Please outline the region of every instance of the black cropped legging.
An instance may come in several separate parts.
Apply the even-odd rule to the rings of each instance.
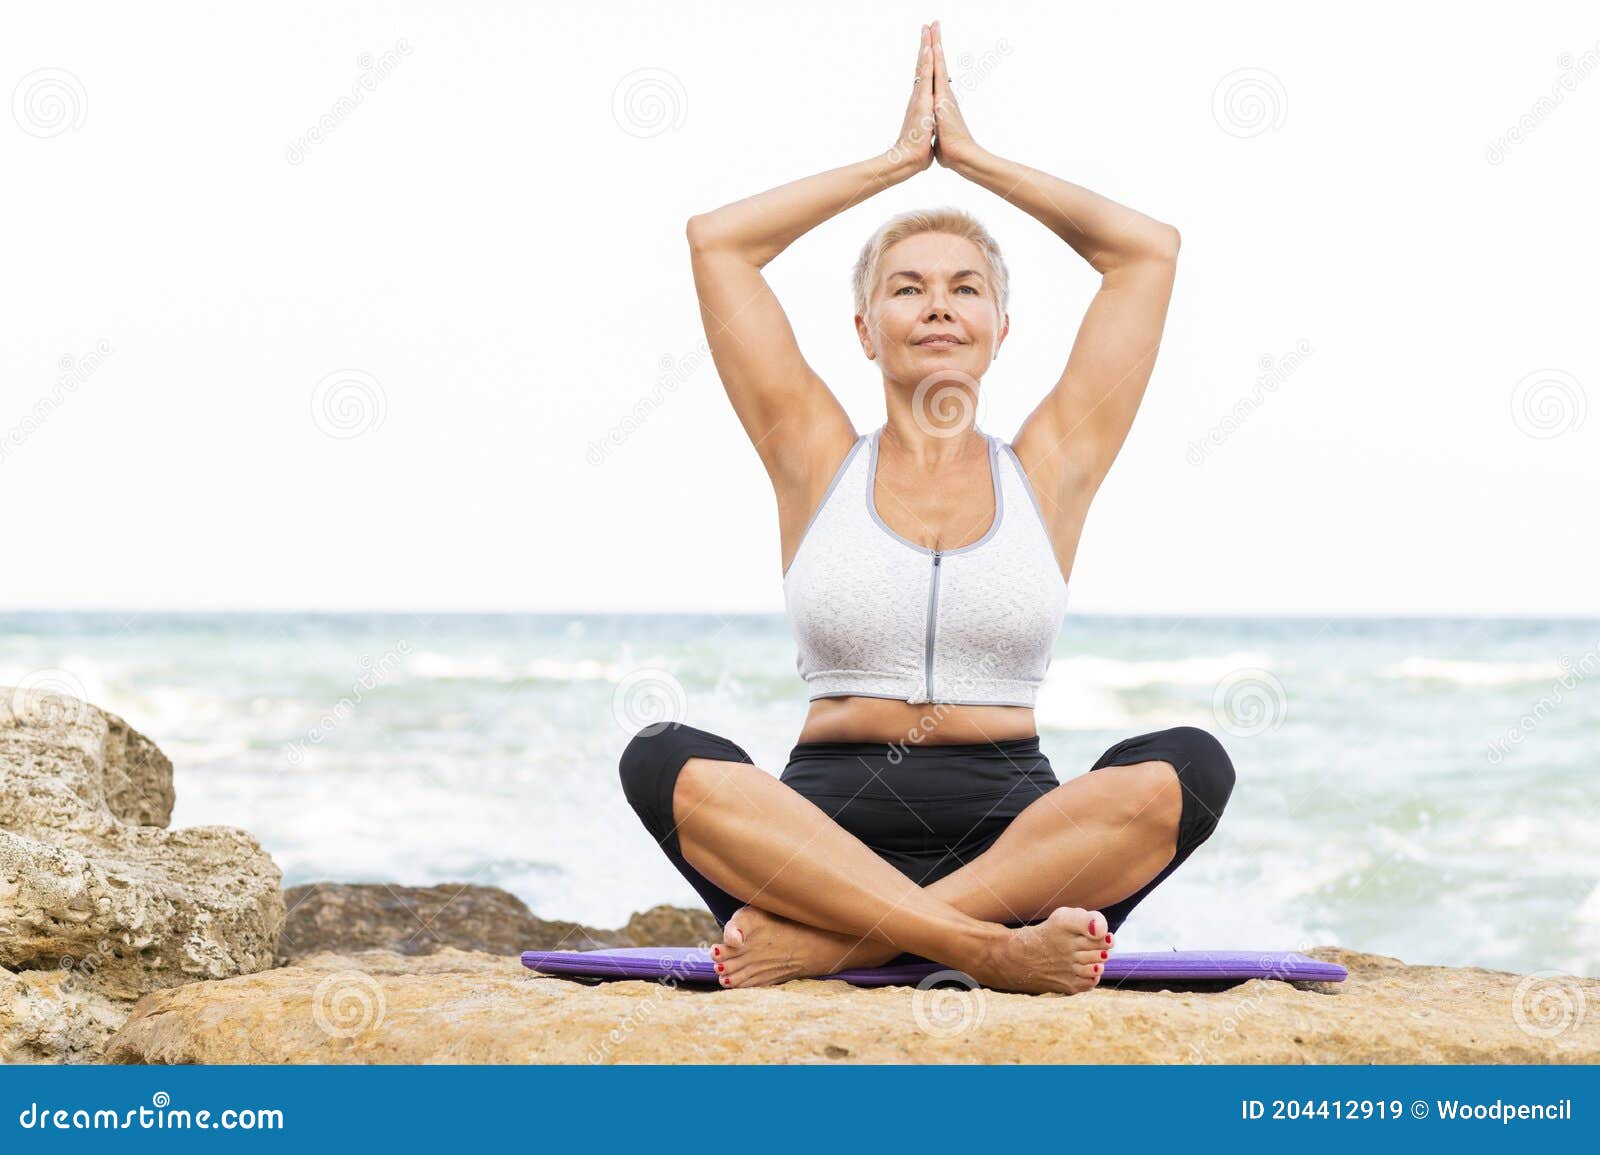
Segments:
[[[985,852],[1026,806],[1060,784],[1036,736],[997,742],[910,746],[883,743],[817,742],[796,744],[779,779],[816,804],[846,830],[920,886],[929,885]],[[753,763],[746,751],[723,737],[684,724],[664,723],[646,727],[631,740],[620,760],[621,781],[627,799],[673,864],[700,894],[720,926],[745,903],[710,882],[682,857],[673,810],[673,796],[679,772],[690,757]],[[1232,792],[1236,774],[1221,742],[1203,729],[1181,726],[1124,739],[1104,752],[1091,769],[1159,760],[1173,764],[1183,788],[1177,852],[1164,869],[1135,893],[1101,910],[1112,930],[1117,930],[1136,905],[1185,861],[1212,834]]]

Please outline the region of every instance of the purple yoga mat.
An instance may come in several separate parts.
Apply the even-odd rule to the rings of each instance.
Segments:
[[[1342,981],[1349,972],[1340,965],[1316,960],[1295,952],[1253,951],[1174,951],[1167,952],[1113,953],[1105,966],[1101,981],[1241,980],[1254,978],[1293,980]],[[673,979],[679,982],[719,986],[715,966],[706,947],[641,947],[586,951],[528,951],[520,955],[524,966],[542,973],[608,979]],[[931,974],[951,969],[927,961],[882,967],[850,969],[828,976],[860,986],[914,985]]]

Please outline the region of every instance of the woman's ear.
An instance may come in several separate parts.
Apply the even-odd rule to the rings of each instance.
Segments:
[[[868,360],[876,360],[876,355],[871,342],[869,330],[863,317],[859,314],[854,317],[859,339],[864,353]]]

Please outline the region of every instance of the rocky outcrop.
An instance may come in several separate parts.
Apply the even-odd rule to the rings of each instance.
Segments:
[[[93,1058],[95,1034],[103,1039],[133,1000],[148,992],[199,980],[225,978],[273,967],[284,913],[279,870],[253,837],[242,829],[214,826],[167,831],[174,800],[171,764],[155,745],[118,717],[75,698],[32,687],[0,689],[0,1059]]]
[[[566,921],[538,919],[520,899],[498,888],[453,883],[426,887],[321,882],[292,887],[285,894],[288,916],[279,947],[280,961],[286,963],[311,954],[382,949],[405,955],[426,955],[447,947],[513,957],[525,950],[583,950],[636,945],[698,945],[721,937],[709,912],[662,906],[635,915],[621,930],[601,930]]]
[[[276,971],[157,992],[144,998],[107,1048],[107,1061],[125,1063],[921,1063],[1600,1063],[1600,980],[1524,976],[1480,969],[1406,965],[1398,960],[1332,948],[1306,952],[1349,968],[1346,982],[1309,984],[1257,979],[1224,989],[1100,988],[1074,997],[1007,994],[984,990],[889,988],[863,990],[835,981],[802,980],[764,989],[721,990],[632,981],[591,985],[532,974],[512,958],[445,948],[417,958],[386,951],[313,955]]]

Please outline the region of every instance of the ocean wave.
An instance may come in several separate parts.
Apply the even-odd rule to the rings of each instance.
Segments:
[[[420,651],[407,657],[403,667],[407,675],[422,680],[464,680],[506,682],[533,680],[557,682],[588,681],[616,681],[625,675],[631,667],[620,663],[588,659],[566,660],[539,658],[520,663],[489,655],[452,655],[431,651]]]
[[[1242,651],[1213,656],[1147,660],[1132,660],[1092,655],[1076,655],[1060,659],[1052,664],[1048,679],[1069,678],[1090,686],[1121,690],[1137,689],[1162,684],[1200,686],[1212,686],[1241,669],[1273,669],[1271,655],[1262,652]]]
[[[1485,687],[1556,681],[1566,673],[1560,663],[1554,660],[1538,662],[1484,662],[1411,656],[1399,662],[1378,668],[1376,676],[1383,679],[1441,683],[1463,686]]]

